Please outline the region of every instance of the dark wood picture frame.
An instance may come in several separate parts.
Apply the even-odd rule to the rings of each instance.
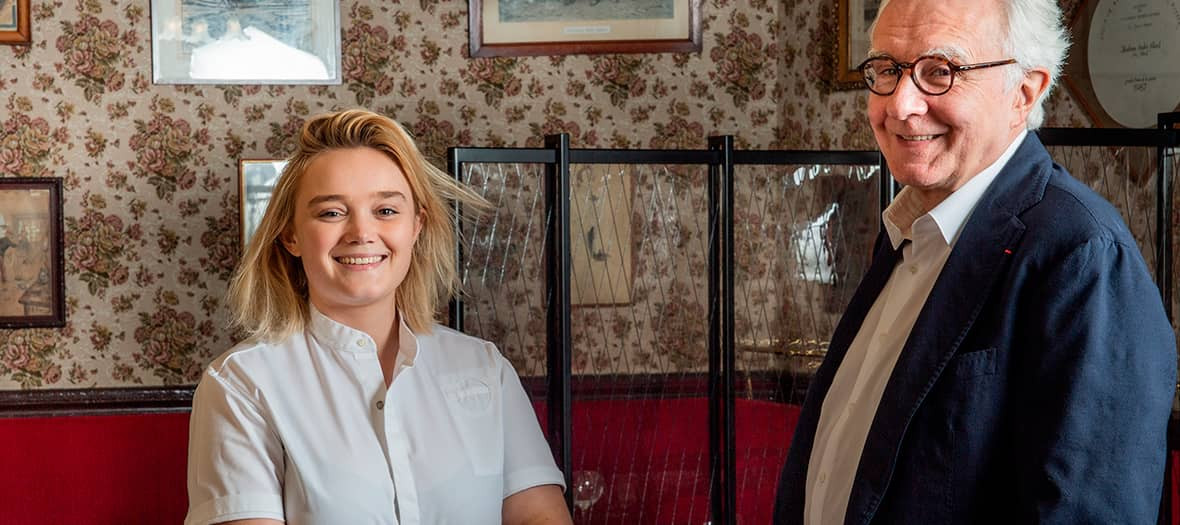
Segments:
[[[31,45],[31,21],[30,0],[0,0],[0,44],[11,45]]]
[[[854,68],[863,60],[866,49],[862,49],[854,43],[868,40],[871,21],[866,11],[871,10],[875,13],[880,2],[875,0],[838,0],[837,10],[838,14],[838,25],[834,77],[832,82],[833,88],[843,90],[864,88],[862,74]],[[859,20],[855,19],[853,14],[858,12],[863,14]]]
[[[5,225],[0,234],[0,246],[4,246],[10,261],[3,261],[4,256],[0,254],[0,264],[6,264],[6,282],[0,285],[0,301],[16,300],[19,304],[20,314],[4,314],[12,309],[10,304],[4,304],[0,314],[0,329],[52,327],[65,326],[64,239],[62,203],[62,178],[0,178],[0,202]],[[23,254],[24,258],[16,261],[17,254]]]
[[[574,20],[541,22],[564,26],[569,37],[557,37],[544,41],[523,40],[516,42],[488,42],[489,25],[513,26],[513,34],[529,33],[531,26],[539,23],[529,21],[509,23],[501,22],[498,14],[489,14],[489,8],[498,5],[499,0],[469,0],[469,53],[471,57],[564,55],[575,54],[640,53],[670,52],[683,53],[699,53],[702,47],[701,0],[671,0],[675,8],[685,10],[684,26],[677,25],[677,34],[652,34],[652,25],[644,24],[643,35],[636,34],[608,40],[595,37],[598,31],[611,31],[611,20]],[[600,0],[601,5],[608,6],[613,2],[631,0]],[[552,2],[563,2],[569,0],[536,0]],[[589,0],[574,0],[580,2]]]

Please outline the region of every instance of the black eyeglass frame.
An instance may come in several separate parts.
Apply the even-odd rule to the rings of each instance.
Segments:
[[[938,96],[948,93],[953,86],[955,79],[960,72],[1018,63],[1016,59],[1010,58],[1005,60],[984,62],[969,64],[956,64],[945,57],[937,55],[924,55],[919,57],[912,62],[900,62],[888,55],[881,55],[868,58],[855,69],[861,72],[866,86],[872,93],[883,96],[889,96],[893,94],[901,82],[901,75],[899,75],[898,80],[888,92],[881,92],[876,90],[868,79],[869,77],[865,72],[865,68],[872,62],[878,60],[887,60],[900,70],[910,69],[910,78],[919,91],[930,96]],[[938,92],[932,92],[923,87],[922,82],[917,80],[913,73],[916,65],[925,59],[936,59],[945,63],[951,71],[951,78],[945,90]]]

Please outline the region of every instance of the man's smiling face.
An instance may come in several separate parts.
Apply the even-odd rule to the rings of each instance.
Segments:
[[[1005,70],[1019,65],[1008,65],[958,73],[949,92],[939,96],[926,95],[916,88],[908,71],[904,72],[894,93],[888,96],[869,94],[868,115],[876,139],[896,180],[923,193],[928,201],[939,202],[997,159],[1024,127],[1025,112],[1019,106],[1020,90],[1007,85]],[[910,62],[924,55],[942,55],[957,64],[1004,60],[1001,43],[1006,30],[1002,7],[992,0],[892,0],[881,14],[872,37],[873,54],[887,55],[900,62]]]

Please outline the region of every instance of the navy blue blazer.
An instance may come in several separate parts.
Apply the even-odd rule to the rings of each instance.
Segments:
[[[1035,134],[1030,132],[969,217],[899,356],[870,429],[851,492],[845,523],[1054,523],[1155,523],[1160,503],[1166,448],[1166,429],[1176,385],[1175,337],[1140,251],[1116,209],[1053,162]],[[803,524],[806,475],[822,403],[845,353],[899,258],[884,233],[878,236],[871,265],[833,335],[827,355],[809,389],[778,486],[775,524]]]

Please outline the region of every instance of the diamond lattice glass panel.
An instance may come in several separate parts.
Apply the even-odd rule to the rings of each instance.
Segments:
[[[463,253],[459,271],[463,291],[465,332],[494,342],[515,367],[527,386],[538,386],[546,372],[546,339],[544,247],[547,224],[543,191],[544,166],[536,164],[465,163],[461,178],[492,204],[491,209],[474,220],[461,222],[461,242]]]
[[[571,168],[571,275],[575,304],[571,314],[574,383],[573,468],[577,523],[680,523],[709,520],[709,466],[706,383],[707,255],[708,232],[705,188],[706,168],[576,165]],[[497,343],[521,374],[536,400],[542,400],[545,369],[545,323],[543,250],[548,219],[544,216],[543,165],[465,164],[462,178],[492,202],[492,210],[462,227],[464,256],[460,269],[465,295],[465,331]]]
[[[745,523],[770,522],[777,481],[806,389],[827,348],[827,344],[844,309],[869,264],[872,246],[880,226],[878,166],[809,165],[805,166],[742,166],[737,170],[735,182],[735,328],[738,380],[736,415],[737,512]]]
[[[571,275],[575,301],[572,313],[574,392],[573,468],[576,523],[704,523],[709,521],[709,460],[706,380],[708,212],[706,206],[707,167],[648,165],[572,165],[571,170]]]

